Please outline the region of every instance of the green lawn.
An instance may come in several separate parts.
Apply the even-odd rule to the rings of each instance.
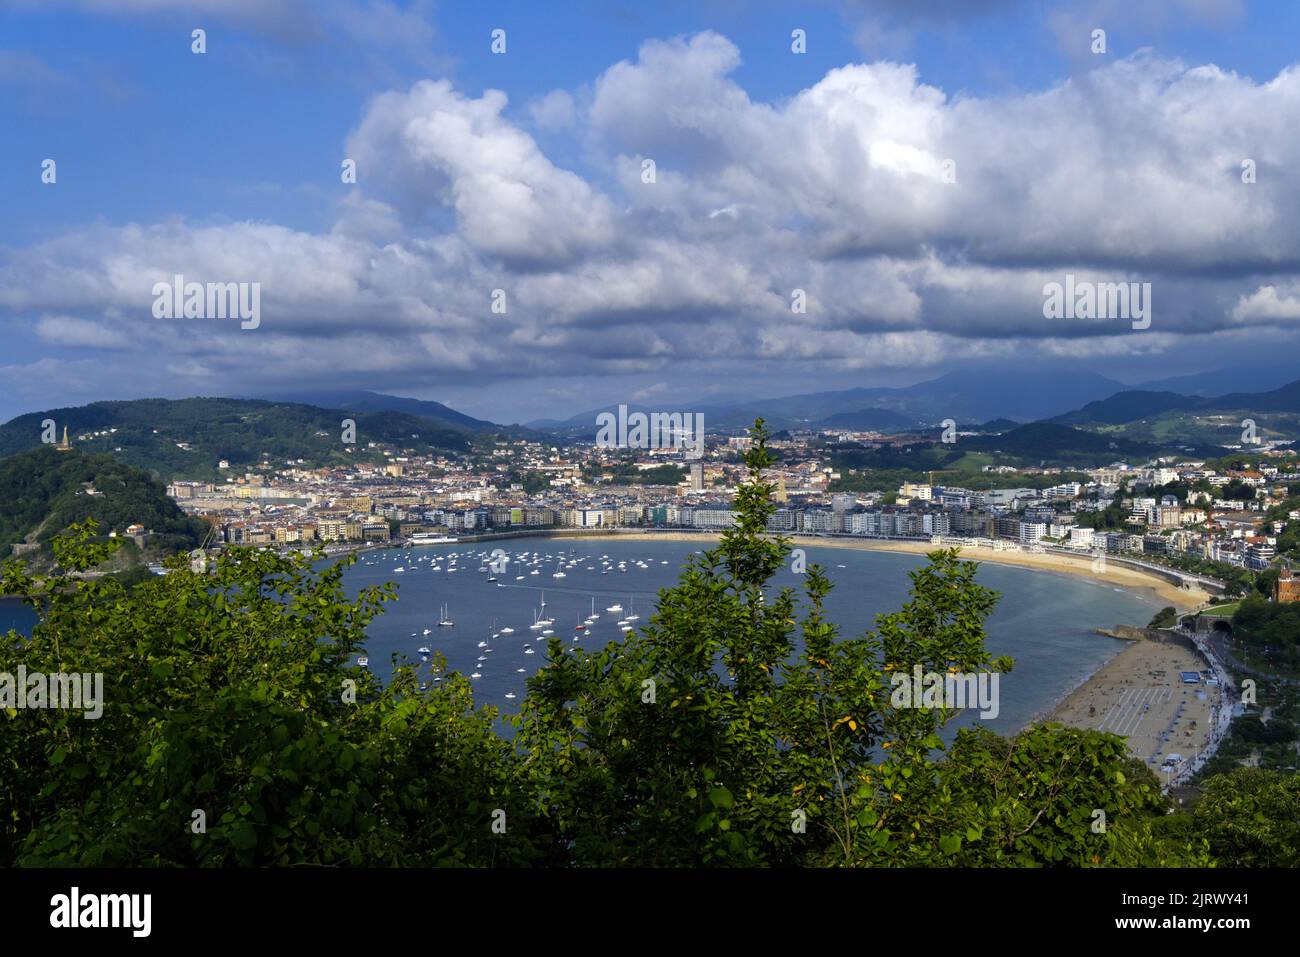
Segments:
[[[1207,607],[1202,613],[1208,615],[1220,617],[1231,617],[1237,610],[1240,605],[1239,601]]]

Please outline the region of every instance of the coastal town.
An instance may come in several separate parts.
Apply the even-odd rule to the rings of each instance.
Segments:
[[[711,435],[701,460],[690,460],[674,449],[629,450],[579,442],[565,447],[527,440],[501,441],[473,456],[432,456],[372,443],[364,450],[379,460],[346,468],[310,468],[298,462],[264,463],[221,482],[173,481],[166,490],[182,509],[211,523],[213,544],[295,547],[321,541],[333,550],[423,540],[557,531],[668,530],[722,531],[734,522],[732,500],[745,471],[742,459],[749,437]],[[1300,481],[1295,455],[1267,448],[1256,454],[1257,467],[1218,469],[1202,461],[1119,463],[1088,469],[985,467],[985,477],[1005,480],[1007,486],[975,489],[929,482],[904,482],[894,491],[840,491],[848,476],[831,465],[838,444],[897,441],[874,433],[807,433],[772,439],[768,444],[782,459],[764,478],[774,486],[775,507],[768,529],[776,533],[937,542],[955,539],[994,547],[1002,543],[1087,554],[1121,555],[1158,562],[1182,557],[1258,573],[1278,559],[1278,536],[1300,517],[1298,508],[1272,519],[1269,514],[1288,502],[1288,484]],[[1123,511],[1114,529],[1097,518],[1117,506]]]

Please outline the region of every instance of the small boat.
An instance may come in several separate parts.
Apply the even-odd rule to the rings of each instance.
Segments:
[[[426,627],[426,628],[423,629],[423,635],[428,635],[432,633],[432,629]]]
[[[400,566],[393,569],[394,573],[402,573],[406,570],[404,566]]]
[[[547,628],[542,630],[542,635],[546,636],[553,635],[554,633],[553,629]]]
[[[357,662],[358,666],[364,668],[368,668],[369,662],[368,657],[363,655],[358,657]]]
[[[473,673],[470,675],[471,679],[477,679],[481,678],[481,674],[477,671]]]
[[[515,699],[516,695],[512,692],[508,692],[505,696],[506,699]]]
[[[500,630],[500,634],[505,635],[512,634],[514,633],[514,629],[510,627],[505,627]]]
[[[520,581],[524,580],[524,576],[520,575],[521,576],[516,576],[516,581]]]
[[[477,648],[484,648],[488,646],[487,640],[483,640],[477,643]]]
[[[616,603],[616,604],[607,607],[605,611],[613,613],[619,613],[623,611],[622,605]]]
[[[454,621],[450,619],[447,606],[443,605],[441,609],[441,615],[440,619],[437,623],[438,627],[450,627],[454,626]]]
[[[426,646],[422,646],[418,649],[418,653],[423,655],[427,655],[431,654],[431,650]]]
[[[563,578],[567,577],[566,573],[562,571],[556,571],[552,577],[555,578]]]
[[[529,648],[524,651],[525,656],[526,655],[531,655],[535,653],[533,649]]]
[[[526,669],[521,667],[517,669],[516,670],[517,673],[526,673]]]

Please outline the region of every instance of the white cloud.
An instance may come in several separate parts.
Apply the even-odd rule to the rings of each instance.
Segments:
[[[123,349],[130,345],[131,341],[122,328],[111,328],[108,324],[67,316],[42,316],[36,324],[36,334],[44,341],[62,346],[73,347],[88,347],[104,349]]]
[[[315,234],[268,223],[198,224],[181,221],[80,228],[30,248],[0,251],[0,312],[41,316],[35,335],[45,345],[106,336],[131,324],[130,342],[187,383],[307,380],[344,371],[393,383],[517,381],[577,367],[585,375],[647,375],[656,383],[704,380],[698,369],[796,369],[804,373],[925,366],[967,356],[1132,355],[1210,338],[1243,322],[1300,318],[1294,259],[1300,240],[1300,193],[1285,173],[1300,166],[1300,69],[1261,83],[1209,66],[1194,67],[1142,53],[1028,95],[957,98],[923,82],[915,66],[889,62],[845,65],[780,103],[755,102],[733,78],[741,54],[721,35],[645,43],[636,60],[617,63],[593,80],[589,110],[579,114],[565,91],[553,91],[527,110],[537,128],[566,131],[590,167],[566,170],[509,117],[504,92],[468,96],[441,79],[373,99],[345,145],[359,172],[331,230]],[[1097,281],[1151,281],[1157,292],[1152,329],[1139,336],[1114,324],[1049,322],[1042,317],[1042,286],[1068,272]],[[152,320],[150,289],[178,272],[195,281],[261,282],[263,323],[256,332]],[[1240,183],[1243,157],[1257,160],[1259,183]],[[508,313],[493,314],[489,297],[497,287],[508,293]],[[808,293],[808,313],[790,311],[796,287]],[[657,181],[642,182],[641,158],[656,160]]]
[[[544,130],[558,130],[571,128],[577,122],[577,114],[574,99],[568,91],[557,89],[549,92],[531,103],[529,107],[530,116],[537,127]]]
[[[1275,285],[1264,285],[1249,295],[1242,295],[1232,313],[1233,320],[1240,322],[1251,322],[1288,321],[1300,319],[1300,285],[1291,282],[1281,293]]]

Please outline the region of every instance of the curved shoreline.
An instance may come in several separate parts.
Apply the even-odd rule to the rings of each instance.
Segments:
[[[1109,562],[1104,573],[1093,572],[1090,559],[1054,553],[1031,553],[1011,549],[1001,550],[972,545],[964,545],[959,547],[963,558],[982,562],[1023,567],[1084,577],[1132,590],[1140,590],[1171,605],[1181,614],[1196,609],[1211,596],[1198,588],[1180,588],[1156,574]],[[803,546],[894,552],[921,555],[950,546],[930,543],[867,538],[824,538],[794,534],[786,537],[798,545]],[[721,534],[706,531],[694,532],[674,531],[654,532],[625,530],[597,532],[574,529],[557,535],[551,532],[536,533],[548,537],[595,539],[615,537],[619,540],[718,541]],[[518,538],[535,533],[518,533]]]
[[[1145,641],[1131,641],[1078,680],[1016,730],[1042,723],[1060,723],[1079,728],[1111,731],[1127,737],[1130,753],[1152,767],[1152,754],[1167,753],[1159,737],[1167,727],[1182,733],[1190,728],[1178,725],[1196,715],[1196,737],[1181,734],[1177,746],[1208,756],[1217,744],[1208,714],[1202,716],[1198,700],[1177,680],[1180,670],[1204,670],[1208,665],[1187,649],[1177,645]],[[851,537],[825,537],[788,534],[787,538],[797,547],[841,548],[922,556],[941,548],[958,547],[963,559],[1087,578],[1172,605],[1180,614],[1200,608],[1211,595],[1198,587],[1179,587],[1159,574],[1110,561],[1102,572],[1094,572],[1090,558],[1053,552],[1028,552],[1013,546],[1001,550],[985,546]],[[593,540],[698,542],[706,547],[720,540],[720,531],[619,529],[533,529],[497,535],[464,536],[459,543],[484,545],[494,541],[534,537]]]

